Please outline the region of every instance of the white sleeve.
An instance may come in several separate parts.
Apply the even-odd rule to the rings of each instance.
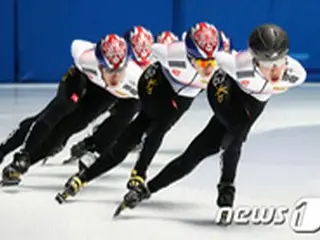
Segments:
[[[92,43],[88,41],[82,40],[74,40],[71,45],[71,54],[77,67],[81,68],[80,59],[82,54],[87,50],[91,49],[95,47],[95,44]]]
[[[305,69],[300,62],[293,58],[289,57],[289,62],[290,70],[288,74],[289,74],[289,79],[291,74],[293,78],[294,77],[299,79],[295,81],[293,85],[296,86],[297,86],[305,82],[307,75],[307,73]]]
[[[236,56],[229,53],[222,51],[218,51],[215,57],[219,68],[226,72],[229,75],[235,80],[237,80],[236,73]]]
[[[238,51],[237,51],[233,49],[232,51],[231,49],[231,55],[235,55],[234,56],[238,54]]]
[[[164,44],[158,43],[156,43],[152,45],[152,62],[159,61],[162,63],[164,62],[167,56],[167,46]]]

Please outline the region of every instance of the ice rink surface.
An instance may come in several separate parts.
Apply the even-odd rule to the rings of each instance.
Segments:
[[[122,165],[88,185],[79,195],[63,205],[59,205],[54,200],[55,194],[60,191],[67,178],[76,171],[76,165],[62,166],[61,162],[68,156],[70,145],[85,136],[90,130],[91,125],[89,129],[78,134],[71,139],[64,151],[49,160],[47,165],[36,164],[25,176],[19,187],[4,188],[0,189],[0,240],[7,240],[101,240],[121,239],[130,240],[183,240],[228,240],[275,239],[279,240],[296,239],[320,239],[320,232],[316,234],[296,234],[290,228],[288,222],[280,226],[233,225],[226,227],[217,226],[213,222],[216,211],[215,201],[216,197],[216,186],[219,175],[219,156],[211,157],[203,161],[188,177],[153,196],[134,210],[126,210],[118,220],[112,220],[112,214],[126,191],[125,186],[133,163],[136,158],[136,153],[131,153]],[[304,196],[320,196],[320,88],[315,86],[305,86],[293,90],[283,95],[272,98],[263,114],[254,127],[244,147],[238,171],[236,184],[237,190],[236,205],[293,206],[298,199]],[[17,126],[20,120],[38,112],[54,96],[55,88],[49,85],[13,87],[8,85],[0,87],[0,109],[1,127],[0,136],[2,140]],[[205,125],[212,113],[204,96],[200,96],[194,103],[191,110],[187,113],[167,136],[149,171],[149,176],[153,176],[166,163],[182,152],[193,138]],[[1,167],[12,159],[12,155],[8,155]]]

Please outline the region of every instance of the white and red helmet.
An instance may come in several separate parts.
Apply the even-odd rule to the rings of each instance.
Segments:
[[[98,42],[96,46],[95,53],[97,59],[101,67],[105,68],[108,71],[117,71],[121,70],[125,67],[126,67],[128,59],[128,47],[126,42],[125,39],[115,34],[108,34],[102,39]]]
[[[219,31],[217,30],[215,26],[206,22],[202,22],[196,24],[189,29],[186,35],[184,40],[186,47],[187,53],[190,57],[200,59],[213,59],[216,52],[218,51],[220,43]]]
[[[179,41],[178,37],[172,32],[170,31],[162,31],[164,32],[160,32],[157,36],[157,43],[168,44],[172,43],[173,42]]]
[[[147,65],[151,62],[152,48],[151,48],[154,41],[153,34],[148,30],[142,26],[135,26],[131,28],[124,34],[124,37],[127,42],[129,46],[129,54],[133,59],[135,61],[141,66]]]

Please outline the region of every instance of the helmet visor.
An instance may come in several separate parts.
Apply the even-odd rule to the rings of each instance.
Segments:
[[[210,59],[209,60],[203,59],[195,59],[194,62],[198,67],[205,68],[209,66],[216,67],[217,63],[216,64],[216,60]]]
[[[281,58],[276,60],[268,61],[270,60],[258,60],[259,66],[264,67],[262,68],[270,69],[276,67],[281,67],[286,64],[286,59],[287,61],[286,57]]]

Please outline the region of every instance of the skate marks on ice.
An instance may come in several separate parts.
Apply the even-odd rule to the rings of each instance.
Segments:
[[[2,186],[1,191],[6,194],[10,194],[37,193],[52,193],[53,196],[62,189],[63,189],[63,184],[55,183],[46,183],[42,184],[32,183],[22,183],[18,186],[13,186],[3,187]],[[82,195],[85,194],[92,195],[104,193],[121,193],[121,189],[109,185],[105,186],[103,185],[91,184],[93,185],[82,190],[77,197]]]
[[[9,194],[16,195],[21,193],[32,192],[32,189],[26,188],[24,188],[20,186],[3,186],[2,188],[1,186],[1,191],[5,194]]]
[[[285,164],[289,164],[293,166],[296,164],[302,165],[309,164],[315,164],[320,167],[320,154],[319,147],[320,125],[310,125],[306,126],[300,126],[271,130],[265,132],[249,135],[248,139],[244,146],[245,151],[241,158],[245,161],[253,161],[257,163],[273,162]]]
[[[137,208],[142,209],[153,211],[154,210],[164,211],[169,212],[177,210],[181,210],[194,209],[199,208],[200,205],[198,203],[194,202],[179,201],[161,200],[153,199],[155,200],[146,201],[141,203]],[[119,206],[120,202],[120,200],[118,203]],[[131,209],[127,210],[130,211],[130,210]]]
[[[214,215],[212,213],[212,217],[204,217],[200,218],[195,216],[191,217],[185,216],[160,216],[144,215],[138,214],[140,215],[121,215],[114,221],[133,221],[137,220],[150,221],[150,220],[166,222],[172,222],[180,224],[186,225],[189,227],[196,227],[207,228],[216,231],[217,229],[218,228],[222,230],[239,229],[244,228],[248,231],[248,228],[253,229],[265,228],[266,226],[253,225],[253,224],[246,225],[236,224],[232,223],[228,225],[220,225],[216,223],[214,219]]]
[[[162,200],[153,200],[155,201],[146,202],[142,203],[138,208],[144,211],[156,211],[167,212],[169,213],[173,211],[183,211],[192,208],[200,207],[196,204],[181,201],[173,202]],[[112,196],[107,196],[99,198],[94,198],[93,195],[85,194],[80,194],[75,198],[68,198],[67,203],[90,204],[101,204],[108,207],[111,210],[113,210],[122,203],[119,200],[123,194],[123,189],[118,191],[119,194]],[[124,219],[129,218],[133,219],[136,216],[128,216],[128,214],[132,211],[133,215],[135,211],[130,210],[132,209],[127,209],[123,211],[127,213],[127,215],[124,213]],[[121,215],[117,218],[121,219],[122,217]],[[110,214],[110,219],[112,216]],[[145,217],[148,218],[148,216]],[[139,217],[142,218],[144,217]]]
[[[119,165],[118,167],[124,169],[126,169],[130,174],[130,172],[134,167],[135,160],[137,160],[137,157],[134,155],[130,156],[129,155],[130,161],[126,160]],[[162,157],[163,152],[165,152],[168,150],[160,150],[155,156],[155,161],[154,161],[150,164],[149,169],[160,169],[165,166],[164,165],[165,163],[158,161],[157,160],[158,157]],[[183,149],[179,150],[173,150],[178,154],[173,154],[175,155],[174,157],[183,152]],[[172,159],[171,155],[168,159],[168,160]],[[169,151],[171,151],[170,149]]]
[[[45,169],[40,166],[35,166],[26,174],[22,176],[22,180],[18,186],[11,186],[1,187],[1,191],[6,194],[32,193],[50,193],[53,195],[62,190],[65,183],[76,171],[70,171],[70,169],[65,169],[62,165],[59,169],[57,168],[52,169],[46,168]],[[128,174],[116,173],[110,173],[102,176],[98,179],[92,182],[79,193],[79,195],[84,194],[94,195],[102,193],[117,193],[122,189],[117,185],[121,184],[125,186],[126,181],[128,178]]]
[[[237,224],[233,223],[228,225],[220,225],[215,222],[216,213],[217,209],[214,200],[207,191],[201,191],[185,192],[185,196],[192,204],[181,201],[181,189],[173,190],[160,196],[160,198],[165,197],[177,204],[184,204],[187,208],[173,209],[155,209],[157,208],[147,209],[143,208],[143,205],[148,202],[143,203],[132,210],[124,210],[123,213],[113,220],[122,226],[126,226],[131,229],[131,225],[147,225],[150,226],[149,232],[160,227],[167,229],[162,226],[168,226],[175,233],[183,234],[184,239],[195,231],[199,233],[199,237],[203,239],[210,239],[210,237],[218,237],[222,239],[245,239],[257,239],[257,237],[252,238],[254,233],[264,236],[268,234],[275,235],[292,235],[288,226],[276,226],[272,225],[268,226],[250,223],[246,225]],[[149,202],[150,206],[157,206],[157,203],[151,203],[154,201],[160,201],[156,198]],[[278,239],[277,238],[259,237],[258,239]],[[198,193],[197,197],[201,199],[196,200],[195,193]],[[168,201],[167,206],[173,206]],[[177,199],[180,195],[180,201]],[[248,199],[248,197],[244,197],[244,199]]]
[[[237,231],[237,233],[248,233],[248,231],[252,232],[264,230],[268,231],[269,229],[280,231],[283,226],[269,226],[250,223],[246,225],[247,224],[241,224],[231,223],[227,225],[221,225],[215,221],[215,211],[217,210],[214,206],[214,202],[212,202],[211,207],[207,206],[206,207],[199,205],[195,204],[185,203],[177,201],[175,205],[179,208],[169,209],[172,204],[168,202],[164,202],[163,206],[168,209],[160,209],[154,208],[149,211],[145,211],[142,204],[138,206],[139,210],[124,210],[123,213],[113,220],[117,222],[134,222],[139,223],[147,222],[150,224],[158,225],[171,223],[186,227],[190,229],[204,230],[217,233],[220,232]],[[159,206],[157,202],[153,203],[150,201],[150,206]],[[196,211],[190,211],[193,207]],[[178,205],[183,205],[183,207]]]
[[[42,178],[57,178],[59,179],[66,180],[71,177],[72,174],[71,173],[59,172],[36,172],[38,173],[33,173],[29,175],[29,177],[33,177],[41,179]],[[114,181],[127,180],[129,175],[130,174],[128,174],[109,173],[103,175],[98,178],[99,181],[106,181],[110,182]]]
[[[51,184],[53,185],[47,184],[43,185],[27,184],[23,184],[25,185],[21,185],[21,188],[31,189],[35,191],[36,192],[50,192],[55,193],[61,191],[61,190],[63,187],[63,185],[57,185]],[[119,188],[108,186],[110,185],[106,186],[91,184],[93,185],[82,190],[82,192],[78,194],[80,195],[82,193],[94,194],[98,193],[109,192],[118,192],[119,190]]]

